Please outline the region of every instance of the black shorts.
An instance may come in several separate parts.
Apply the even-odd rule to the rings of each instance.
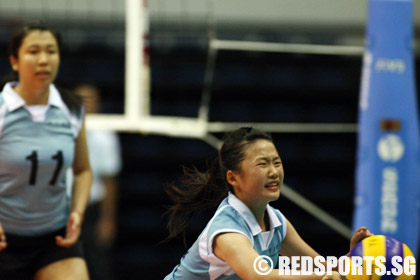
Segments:
[[[79,257],[83,257],[82,247],[79,241],[71,247],[61,247],[57,245],[55,237],[58,235],[65,236],[65,228],[45,235],[31,237],[33,236],[21,236],[6,234],[7,247],[2,251],[0,251],[0,280],[32,280],[38,270],[54,262],[68,258]]]

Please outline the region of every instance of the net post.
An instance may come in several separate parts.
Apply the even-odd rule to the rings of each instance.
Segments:
[[[125,69],[125,95],[124,114],[127,119],[131,120],[135,120],[148,115],[148,110],[146,111],[149,107],[147,93],[141,85],[145,81],[144,76],[144,54],[143,50],[145,45],[144,41],[145,19],[145,1],[133,0],[126,0],[126,46]]]

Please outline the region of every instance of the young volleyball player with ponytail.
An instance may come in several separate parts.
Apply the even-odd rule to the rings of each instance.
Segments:
[[[270,206],[269,202],[278,200],[284,177],[282,161],[270,136],[253,128],[241,128],[226,135],[217,159],[208,172],[186,171],[182,188],[173,185],[169,186],[167,190],[173,204],[169,210],[170,215],[168,226],[171,238],[183,233],[193,213],[199,210],[219,205],[216,212],[196,241],[172,272],[164,280],[229,279],[285,279],[291,277],[279,275],[279,271],[275,269],[267,275],[259,275],[254,267],[255,260],[261,256],[269,256],[273,262],[273,267],[276,267],[279,254],[283,256],[309,256],[313,258],[320,255],[301,238],[293,226],[280,211]],[[371,234],[366,228],[360,228],[351,239],[350,251],[356,243]],[[293,276],[294,279],[339,279],[338,272],[330,276],[318,276],[314,274]]]

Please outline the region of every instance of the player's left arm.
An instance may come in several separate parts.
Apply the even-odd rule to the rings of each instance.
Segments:
[[[297,232],[291,223],[287,219],[287,233],[281,247],[280,254],[286,256],[309,256],[314,257],[320,255],[304,241]],[[365,238],[374,235],[365,227],[360,227],[354,234],[350,242],[350,252],[356,244]]]
[[[287,257],[296,256],[309,256],[313,258],[320,255],[316,251],[303,240],[289,220],[287,220],[287,231],[286,236],[282,243],[280,253],[283,256],[289,256]]]
[[[90,191],[92,183],[92,172],[90,166],[87,143],[86,136],[85,123],[83,120],[83,125],[76,140],[75,145],[75,155],[73,165],[74,179],[74,183],[72,197],[71,211],[75,211],[82,214],[84,213],[89,199]]]
[[[287,220],[287,231],[286,236],[281,246],[280,255],[289,257],[298,256],[308,256],[314,259],[316,257],[321,255],[317,252],[308,244],[303,240],[289,220]],[[332,270],[338,270],[338,267],[333,267]],[[326,267],[326,261],[320,263],[324,265]],[[334,280],[333,278],[329,278],[325,278],[329,280]]]
[[[67,224],[65,237],[57,236],[57,244],[66,247],[71,246],[76,242],[79,237],[84,213],[89,199],[91,184],[92,186],[92,174],[89,161],[88,150],[86,138],[85,124],[83,120],[83,125],[75,142],[75,154],[73,166],[74,178],[71,207],[70,213]]]
[[[287,233],[285,238],[282,244],[280,252],[281,255],[290,257],[293,256],[309,256],[313,258],[320,255],[302,239],[295,229],[291,223],[287,219]],[[351,240],[350,245],[350,252],[356,244],[365,238],[374,235],[365,227],[361,227],[356,231]],[[333,270],[338,270],[338,267],[334,267]],[[326,265],[325,261],[323,264]]]

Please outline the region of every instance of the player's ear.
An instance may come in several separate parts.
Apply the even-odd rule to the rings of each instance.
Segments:
[[[233,170],[228,170],[226,176],[227,182],[233,187],[237,187],[239,186],[238,181],[238,174],[232,171]]]
[[[10,55],[9,58],[10,63],[13,70],[14,71],[16,71],[17,73],[18,69],[18,62],[17,58],[16,58],[12,55]]]

